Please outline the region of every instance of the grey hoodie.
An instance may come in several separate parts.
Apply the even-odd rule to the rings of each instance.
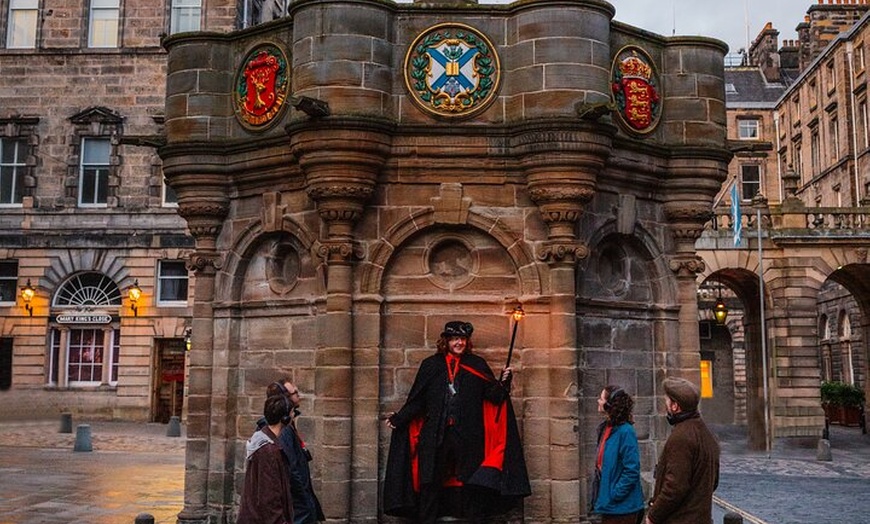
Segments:
[[[250,461],[252,456],[257,450],[270,443],[275,443],[272,439],[261,430],[257,430],[246,443],[246,461]]]

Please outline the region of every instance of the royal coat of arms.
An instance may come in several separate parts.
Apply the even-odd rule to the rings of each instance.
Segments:
[[[466,117],[483,110],[495,99],[500,79],[500,66],[498,56],[492,44],[483,34],[468,26],[456,23],[445,23],[431,27],[420,34],[410,46],[405,58],[405,81],[412,98],[423,110],[436,115],[450,117]]]
[[[289,91],[289,81],[287,60],[283,52],[274,44],[266,44],[256,48],[247,55],[240,67],[235,84],[235,104],[236,114],[244,126],[254,129],[263,129],[269,126],[284,107]]]
[[[658,90],[658,81],[651,58],[641,49],[633,46],[627,46],[621,50],[614,59],[612,70],[612,92],[620,119],[633,133],[650,133],[657,125],[661,112],[661,102]]]

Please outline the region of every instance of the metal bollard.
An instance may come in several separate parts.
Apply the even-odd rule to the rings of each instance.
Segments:
[[[74,447],[74,451],[78,452],[81,451],[89,452],[93,450],[92,446],[90,425],[80,424],[77,429]]]
[[[142,514],[137,515],[135,519],[134,524],[155,524],[155,518],[150,514],[144,513],[140,513]]]
[[[166,435],[168,437],[180,437],[181,435],[180,418],[177,416],[172,416],[169,422]]]
[[[725,515],[723,520],[723,524],[743,524],[743,520],[742,516],[734,512],[730,512]]]
[[[69,434],[72,433],[72,413],[61,413],[60,429],[59,433],[65,433]]]

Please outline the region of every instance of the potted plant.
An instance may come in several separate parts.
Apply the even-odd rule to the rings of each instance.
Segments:
[[[831,423],[849,426],[860,426],[865,398],[865,393],[862,389],[854,385],[836,381],[824,381],[821,386],[821,398],[826,417]]]

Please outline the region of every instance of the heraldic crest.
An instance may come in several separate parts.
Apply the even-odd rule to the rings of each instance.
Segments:
[[[619,51],[614,59],[611,73],[612,79],[612,91],[620,121],[632,132],[643,134],[653,131],[657,124],[661,113],[661,104],[658,88],[658,81],[651,58],[640,48],[633,46],[627,46]]]
[[[425,111],[439,116],[452,117],[466,117],[483,110],[495,99],[500,77],[500,63],[494,47],[484,35],[473,28],[459,23],[445,23],[436,25],[422,32],[410,46],[405,58],[404,70],[406,85],[414,102]]]
[[[287,58],[278,46],[271,44],[265,44],[257,47],[247,54],[239,68],[235,84],[235,113],[242,124],[249,129],[263,130],[269,127],[284,108],[289,92],[289,75]]]

